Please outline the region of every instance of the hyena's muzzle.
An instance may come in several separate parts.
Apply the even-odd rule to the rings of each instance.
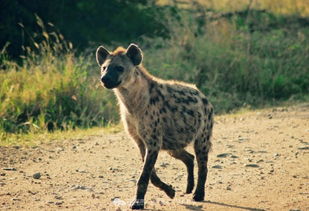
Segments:
[[[106,88],[111,89],[115,88],[121,84],[121,80],[120,77],[122,74],[124,70],[124,68],[120,66],[116,65],[109,65],[106,70],[101,77],[101,81]]]

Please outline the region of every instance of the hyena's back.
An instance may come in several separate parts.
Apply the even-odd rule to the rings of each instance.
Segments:
[[[183,83],[175,82],[159,83],[151,84],[150,89],[151,96],[150,103],[151,110],[155,110],[159,114],[161,125],[163,129],[163,138],[162,149],[169,150],[181,149],[188,145],[191,141],[195,141],[195,139],[200,137],[203,133],[210,136],[212,124],[213,109],[212,106],[204,95],[196,88],[192,85]]]

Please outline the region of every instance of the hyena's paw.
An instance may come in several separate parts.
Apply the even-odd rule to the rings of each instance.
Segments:
[[[193,200],[199,202],[199,201],[203,201],[204,199],[204,194],[199,193],[195,193],[193,197]]]
[[[186,192],[184,193],[188,194],[192,193],[194,186],[194,182],[188,182],[187,189],[186,187]]]
[[[172,186],[167,186],[169,187],[164,190],[164,191],[168,196],[169,197],[172,199],[175,197],[175,191]]]
[[[132,203],[130,207],[131,209],[138,210],[144,209],[144,199],[135,199]]]

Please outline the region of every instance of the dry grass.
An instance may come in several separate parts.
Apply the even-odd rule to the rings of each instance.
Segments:
[[[74,140],[87,138],[95,136],[102,136],[102,134],[108,134],[115,133],[119,132],[123,130],[121,123],[116,125],[110,125],[104,128],[100,127],[96,127],[85,129],[79,129],[62,131],[58,130],[52,133],[46,131],[42,131],[39,133],[20,133],[22,134],[14,133],[0,133],[0,146],[36,146],[45,143],[53,142],[58,141],[60,142],[64,140]]]
[[[195,1],[206,7],[219,11],[223,11],[225,12],[241,10],[248,7],[248,5],[251,5],[251,8],[258,9],[265,9],[275,13],[287,15],[294,15],[309,16],[309,0],[197,0]],[[162,5],[171,4],[175,1],[173,0],[158,0],[158,3]],[[186,0],[178,2],[190,2],[192,1]],[[192,4],[183,4],[183,6],[187,6]]]

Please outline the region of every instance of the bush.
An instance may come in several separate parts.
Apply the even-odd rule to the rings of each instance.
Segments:
[[[171,32],[171,38],[167,40],[159,38],[146,40],[145,46],[150,46],[146,53],[145,60],[146,66],[154,74],[167,79],[173,79],[184,80],[195,84],[206,94],[210,97],[218,113],[230,111],[244,105],[255,107],[261,106],[267,103],[273,103],[297,97],[303,98],[309,92],[309,40],[309,30],[305,27],[299,26],[281,25],[285,16],[280,16],[269,20],[273,24],[276,19],[280,27],[269,28],[269,23],[265,22],[266,27],[262,27],[260,22],[258,28],[251,25],[255,30],[248,27],[239,27],[241,16],[225,18],[214,19],[208,18],[205,22],[203,33],[199,33],[198,25],[192,14],[181,12],[179,20],[172,19],[167,25]],[[257,14],[261,16],[261,12],[252,12],[252,15]],[[286,17],[289,21],[293,17]],[[264,12],[268,18],[268,13]],[[243,19],[242,23],[247,22]]]

